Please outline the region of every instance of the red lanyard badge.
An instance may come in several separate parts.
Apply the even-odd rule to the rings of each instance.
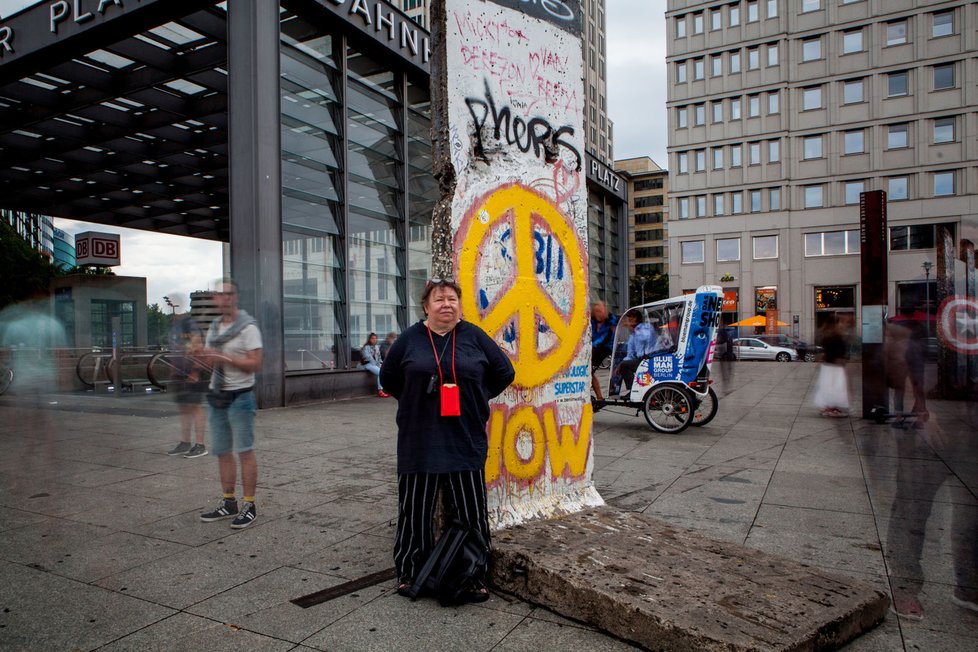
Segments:
[[[428,333],[439,374],[440,386],[440,415],[444,417],[460,416],[460,397],[455,368],[455,329],[452,330],[452,368],[453,382],[447,384],[444,382],[440,358],[434,344],[430,328],[426,326]]]

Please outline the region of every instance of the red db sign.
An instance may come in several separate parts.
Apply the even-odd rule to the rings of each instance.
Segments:
[[[120,238],[118,234],[90,232],[86,232],[75,235],[75,242],[76,264],[80,266],[88,265],[111,266],[120,266]]]

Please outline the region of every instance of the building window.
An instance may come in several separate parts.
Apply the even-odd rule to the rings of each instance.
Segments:
[[[696,203],[696,217],[706,217],[707,215],[706,204],[707,206],[707,199],[706,195],[701,195],[695,197]]]
[[[908,123],[888,125],[887,140],[887,149],[899,149],[908,147],[909,141],[909,127]]]
[[[761,197],[761,190],[752,190],[749,192],[750,204],[750,211],[755,213],[757,212],[761,212],[762,208]]]
[[[741,98],[731,98],[730,103],[730,120],[737,120],[741,119]]]
[[[935,245],[935,227],[932,223],[923,225],[915,225],[892,227],[890,229],[890,251],[898,251],[928,249],[933,249]]]
[[[711,57],[711,72],[712,76],[717,77],[722,75],[722,55],[715,55]]]
[[[846,104],[859,103],[864,101],[864,83],[863,79],[857,79],[855,80],[850,80],[843,83],[843,103]]]
[[[819,208],[823,207],[823,189],[821,185],[804,186],[804,208]]]
[[[712,103],[713,116],[713,123],[723,123],[723,100],[716,101]]]
[[[738,26],[740,23],[740,13],[739,4],[733,4],[729,5],[729,26],[732,27]]]
[[[821,59],[822,55],[821,50],[821,36],[802,40],[802,61],[812,61]]]
[[[954,171],[946,171],[942,172],[937,172],[933,173],[933,194],[935,197],[940,196],[951,196],[955,194],[955,176]]]
[[[827,232],[811,233],[805,234],[805,257],[840,255],[851,255],[860,253],[859,230],[844,230]]]
[[[955,87],[955,76],[954,63],[938,65],[933,67],[934,74],[933,75],[934,90],[941,90],[950,89]]]
[[[681,259],[683,264],[704,263],[704,240],[697,241],[681,242]]]
[[[747,22],[757,22],[759,19],[759,7],[758,2],[756,0],[752,1],[747,1]]]
[[[755,236],[752,238],[753,248],[753,257],[755,260],[764,259],[776,259],[778,256],[778,235],[770,235],[768,236]]]
[[[693,15],[693,25],[692,34],[699,34],[703,33],[704,29],[704,17],[702,12]]]
[[[891,46],[903,44],[907,43],[907,20],[898,20],[886,24],[886,45]]]
[[[848,205],[860,204],[860,195],[865,189],[865,182],[861,180],[857,181],[844,182],[844,187],[845,203]]]
[[[688,111],[686,107],[682,107],[677,109],[677,128],[688,128],[688,118],[687,120]]]
[[[739,191],[731,193],[732,207],[732,214],[739,214],[743,212],[742,192]]]
[[[700,149],[695,151],[695,170],[698,172],[705,170],[705,161],[706,149]]]
[[[808,12],[818,10],[821,8],[821,0],[801,0],[802,12]]]
[[[939,37],[949,36],[953,34],[953,10],[932,14],[932,37],[936,38]]]
[[[742,163],[742,145],[731,145],[731,167],[741,167]]]
[[[802,89],[803,110],[813,110],[822,108],[822,86],[815,86]]]
[[[740,238],[724,238],[716,240],[716,262],[734,262],[740,260]]]
[[[768,67],[773,67],[778,66],[779,62],[779,57],[778,46],[775,42],[775,44],[767,44],[767,63]]]
[[[761,162],[761,144],[758,142],[748,143],[748,160],[750,165],[759,165]]]
[[[909,87],[908,71],[901,71],[888,74],[887,79],[888,86],[887,93],[888,97],[907,96]]]
[[[748,70],[754,70],[759,69],[760,65],[759,60],[760,54],[760,50],[758,46],[753,48],[748,48],[747,52],[748,58]]]
[[[933,136],[935,144],[954,142],[955,138],[955,117],[946,117],[933,120]]]
[[[776,211],[781,209],[781,188],[770,188],[769,191],[769,210]]]
[[[860,130],[845,131],[844,136],[844,155],[865,153],[864,131],[860,129]]]
[[[730,73],[737,73],[741,72],[741,56],[739,50],[737,51],[731,51],[729,54],[729,69]]]
[[[863,31],[861,27],[860,29],[847,31],[843,32],[843,54],[849,54],[863,51]]]
[[[676,38],[685,38],[687,34],[686,23],[686,15],[677,18],[675,23],[676,29]]]
[[[714,216],[720,216],[724,215],[724,194],[716,194],[713,196],[714,200]]]
[[[775,163],[780,162],[780,140],[768,140],[768,147],[769,151],[768,156],[768,163]]]
[[[822,158],[823,154],[823,146],[822,148],[823,137],[821,134],[816,136],[808,136],[803,138],[803,143],[804,159],[806,160]]]
[[[678,83],[683,83],[687,81],[687,66],[686,62],[681,62],[676,65],[676,78]]]
[[[712,149],[713,153],[713,169],[722,169],[724,164],[723,162],[724,156],[722,147],[716,147]]]
[[[680,152],[678,155],[678,169],[680,174],[688,173],[688,156],[687,152]]]
[[[768,93],[768,114],[773,115],[778,114],[780,110],[779,107],[779,91],[773,91]]]
[[[760,108],[760,95],[752,95],[748,97],[748,117],[759,117],[761,113]]]
[[[720,30],[722,26],[722,12],[719,8],[710,12],[711,24],[711,30]]]
[[[890,177],[888,180],[888,184],[887,197],[889,201],[902,200],[906,200],[909,198],[908,191],[908,177],[904,176],[898,177]]]
[[[689,200],[686,196],[678,199],[678,207],[679,219],[688,219],[689,215]]]
[[[766,14],[767,18],[772,18],[777,17],[778,13],[778,0],[767,0],[766,7]]]

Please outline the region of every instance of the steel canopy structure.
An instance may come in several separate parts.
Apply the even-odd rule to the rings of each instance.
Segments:
[[[223,3],[177,0],[124,3],[110,2],[40,3],[5,19],[0,27],[0,207],[103,224],[224,241],[229,240],[227,18]]]

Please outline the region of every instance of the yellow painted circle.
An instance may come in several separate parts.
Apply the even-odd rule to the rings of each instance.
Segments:
[[[514,383],[524,387],[534,387],[544,384],[569,365],[578,353],[588,322],[586,306],[587,278],[582,247],[572,224],[547,198],[520,184],[515,183],[501,187],[482,199],[467,212],[466,221],[468,228],[461,240],[456,268],[462,289],[462,311],[467,320],[478,325],[494,338],[514,317],[518,323],[514,364],[516,374]],[[481,255],[492,231],[500,221],[510,221],[516,265],[514,282],[483,315],[478,306],[477,272]],[[539,283],[535,272],[533,242],[534,218],[541,220],[557,240],[564,251],[572,282],[572,297],[567,315],[563,314],[545,288]],[[542,353],[537,350],[537,315],[556,336],[557,345]]]

